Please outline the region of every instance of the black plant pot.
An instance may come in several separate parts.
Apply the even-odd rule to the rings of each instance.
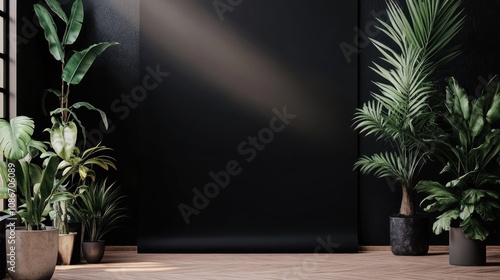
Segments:
[[[428,253],[429,245],[429,219],[427,215],[404,216],[394,215],[390,217],[390,240],[391,250],[394,255],[410,256],[425,255]]]
[[[105,250],[105,242],[103,241],[97,241],[93,242],[89,241],[84,241],[82,245],[83,254],[85,259],[88,263],[98,263],[102,260]]]
[[[449,261],[450,265],[471,266],[481,266],[486,264],[486,244],[484,241],[472,240],[466,238],[461,228],[457,227],[457,228],[451,227],[449,234]]]

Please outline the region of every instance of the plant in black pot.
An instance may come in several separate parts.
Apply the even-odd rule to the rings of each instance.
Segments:
[[[428,140],[435,137],[436,117],[431,106],[431,98],[436,92],[433,75],[458,54],[458,48],[449,46],[451,41],[460,30],[463,19],[460,8],[460,1],[436,0],[406,0],[407,11],[394,1],[388,0],[387,5],[388,23],[379,19],[380,29],[387,37],[388,43],[383,43],[374,39],[370,39],[381,55],[381,62],[373,64],[372,70],[383,79],[374,83],[379,91],[371,94],[373,99],[365,103],[356,113],[354,119],[355,128],[367,136],[372,135],[386,143],[386,151],[361,157],[354,166],[364,173],[372,173],[376,176],[389,178],[401,183],[402,199],[399,214],[390,217],[391,247],[393,253],[397,255],[422,255],[428,252],[428,218],[416,215],[414,207],[414,189],[416,177],[428,159],[431,149]]]
[[[87,186],[79,186],[79,196],[76,202],[76,213],[84,225],[86,238],[83,244],[83,253],[87,263],[98,263],[101,261],[105,251],[105,242],[103,238],[107,233],[119,226],[119,222],[126,217],[126,208],[122,206],[125,197],[120,194],[120,190],[113,184],[108,184],[107,179],[99,181],[95,181]]]
[[[450,264],[459,265],[484,265],[486,261],[486,245],[484,241],[493,231],[499,230],[498,223],[500,216],[500,175],[499,171],[500,139],[500,81],[497,76],[491,81],[482,95],[478,97],[468,96],[464,89],[460,87],[455,79],[450,78],[446,94],[445,110],[442,114],[443,124],[443,140],[436,142],[437,151],[436,155],[443,163],[444,167],[441,173],[449,175],[450,181],[443,185],[439,182],[433,181],[422,181],[416,186],[417,191],[429,194],[422,202],[430,202],[424,210],[430,212],[441,212],[433,226],[434,233],[439,234],[444,231],[449,231],[449,258]]]

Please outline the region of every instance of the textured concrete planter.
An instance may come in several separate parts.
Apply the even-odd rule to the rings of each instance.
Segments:
[[[449,234],[449,262],[451,265],[470,266],[481,266],[486,264],[486,244],[484,241],[472,240],[466,238],[461,228],[455,228],[451,227]]]
[[[429,247],[429,220],[428,216],[422,215],[423,216],[416,215],[411,217],[401,216],[395,216],[390,216],[390,238],[391,250],[394,255],[404,255],[408,256],[425,255],[427,254]]]
[[[71,264],[71,259],[74,245],[74,241],[76,234],[76,232],[71,232],[68,234],[59,234],[58,245],[59,243],[58,250],[58,264],[67,265]]]
[[[89,241],[84,241],[82,245],[83,254],[85,259],[88,263],[98,263],[102,260],[105,250],[105,241],[97,241],[93,242]]]
[[[17,228],[14,232],[7,228],[6,231],[7,241],[6,245],[7,255],[7,268],[9,274],[13,280],[21,279],[46,280],[51,279],[56,266],[58,251],[58,230],[54,228],[48,227],[47,230],[33,231],[28,231],[23,228]],[[9,240],[15,240],[15,244],[11,242],[9,245]],[[9,239],[12,235],[13,239]]]

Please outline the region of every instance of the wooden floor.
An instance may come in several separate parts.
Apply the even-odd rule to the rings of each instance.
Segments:
[[[428,256],[412,257],[393,256],[390,252],[385,251],[373,252],[363,252],[356,254],[139,254],[133,251],[107,251],[101,264],[83,264],[67,266],[58,266],[54,275],[53,279],[65,279],[69,280],[88,279],[137,279],[202,280],[275,279],[290,280],[309,279],[314,280],[331,279],[384,279],[500,279],[500,251],[488,252],[488,265],[483,267],[462,267],[448,265],[448,253],[432,252]]]

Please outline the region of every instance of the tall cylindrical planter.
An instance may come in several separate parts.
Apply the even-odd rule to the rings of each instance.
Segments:
[[[71,232],[68,234],[59,234],[58,257],[58,264],[67,265],[71,264],[71,259],[74,245],[74,241],[76,234],[75,232]]]
[[[28,230],[19,228],[13,229],[7,227],[6,232],[7,239],[11,238],[16,242],[6,243],[7,259],[7,270],[12,279],[16,280],[18,279],[47,280],[51,279],[55,270],[58,254],[58,241],[59,231],[55,228],[49,227],[45,230],[28,231]]]
[[[425,255],[428,253],[429,245],[429,220],[428,216],[424,215],[406,216],[394,215],[390,217],[390,240],[391,250],[394,255],[414,256],[421,255]]]
[[[457,227],[451,227],[449,233],[449,261],[450,265],[471,266],[481,266],[486,264],[486,244],[484,241],[474,240],[468,239],[463,232],[461,228]]]

